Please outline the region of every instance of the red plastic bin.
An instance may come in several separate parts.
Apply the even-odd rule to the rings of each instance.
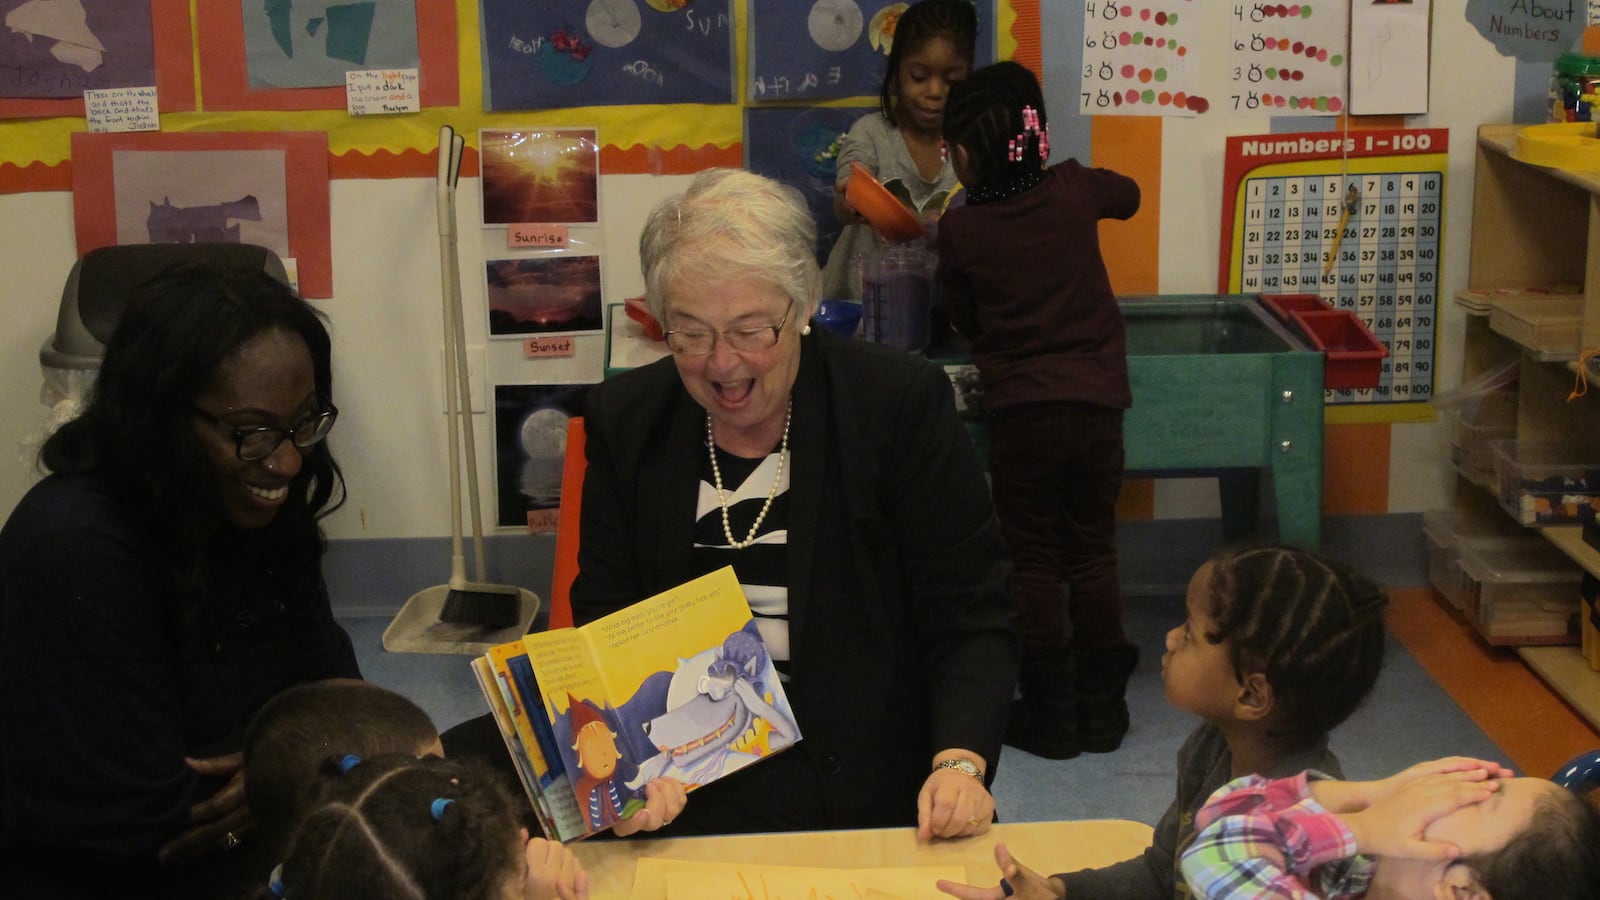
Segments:
[[[1312,312],[1331,311],[1332,307],[1317,294],[1271,294],[1263,293],[1257,295],[1259,302],[1285,324],[1293,326],[1292,315],[1298,312]]]
[[[1382,372],[1382,361],[1388,354],[1388,350],[1367,328],[1356,314],[1348,310],[1331,310],[1293,313],[1294,322],[1314,348],[1325,353],[1325,389],[1375,388],[1379,385]]]

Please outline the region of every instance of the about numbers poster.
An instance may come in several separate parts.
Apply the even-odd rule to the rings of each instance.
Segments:
[[[1352,310],[1389,350],[1377,388],[1328,391],[1326,403],[1379,411],[1338,416],[1330,408],[1330,421],[1420,421],[1432,415],[1420,404],[1431,399],[1433,390],[1448,144],[1447,129],[1393,129],[1231,137],[1227,139],[1218,290],[1230,293],[1316,294],[1336,309]]]

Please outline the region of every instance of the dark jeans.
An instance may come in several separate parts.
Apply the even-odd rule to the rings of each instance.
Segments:
[[[1023,656],[1066,646],[1088,649],[1126,644],[1115,542],[1116,503],[1124,470],[1123,410],[1073,403],[1041,403],[993,410],[988,422],[989,458],[993,493],[1001,528],[1013,555],[1015,567],[1011,591]]]

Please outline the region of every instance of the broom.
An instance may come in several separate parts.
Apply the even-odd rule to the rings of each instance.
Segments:
[[[444,307],[445,387],[448,414],[450,483],[452,526],[452,562],[447,594],[440,613],[440,621],[503,628],[518,624],[521,594],[518,587],[484,583],[485,560],[478,485],[470,384],[467,364],[455,223],[456,218],[455,193],[465,140],[447,124],[440,129],[437,189],[437,210],[440,241]],[[466,580],[460,488],[463,441],[472,521],[476,581]]]

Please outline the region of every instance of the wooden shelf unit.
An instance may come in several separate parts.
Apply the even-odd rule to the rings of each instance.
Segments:
[[[1475,294],[1529,288],[1582,291],[1581,347],[1600,346],[1600,172],[1578,172],[1530,165],[1514,159],[1519,125],[1486,125],[1479,128],[1475,166],[1468,290]],[[1567,361],[1548,362],[1489,328],[1489,317],[1479,311],[1466,320],[1462,383],[1515,359],[1519,366],[1517,440],[1557,442],[1600,464],[1600,385],[1593,386],[1587,395],[1569,402],[1576,368]],[[1517,650],[1529,666],[1595,727],[1600,729],[1600,673],[1592,670],[1576,646],[1528,646]],[[1541,534],[1590,573],[1600,577],[1600,553],[1585,545],[1576,526],[1540,528]],[[1462,477],[1457,480],[1458,504],[1483,506],[1484,489]]]

